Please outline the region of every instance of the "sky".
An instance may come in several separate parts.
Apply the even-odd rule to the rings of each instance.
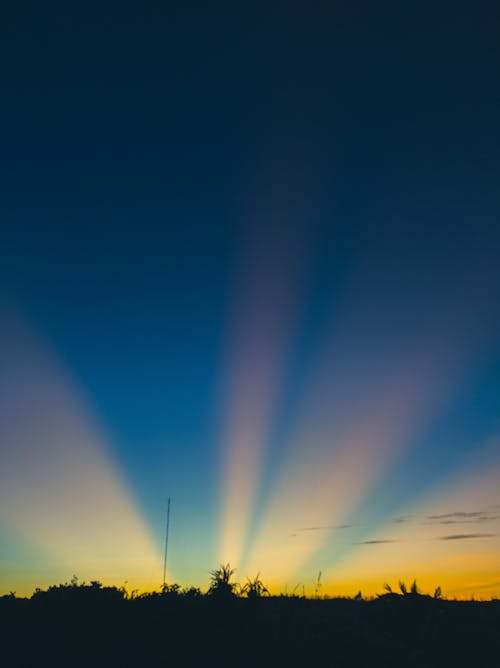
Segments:
[[[275,3],[162,3],[36,6],[21,1],[3,11],[0,30],[2,156],[0,190],[0,593],[30,594],[34,589],[78,577],[148,591],[162,585],[167,498],[171,498],[167,580],[207,588],[210,570],[229,561],[241,583],[258,573],[271,590],[346,595],[381,592],[384,584],[417,578],[423,589],[460,597],[500,595],[500,277],[498,71],[498,9],[494,3]]]

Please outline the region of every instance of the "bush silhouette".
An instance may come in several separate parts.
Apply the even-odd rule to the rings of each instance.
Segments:
[[[209,573],[211,574],[210,586],[208,590],[208,594],[219,599],[229,599],[235,597],[238,585],[231,580],[236,569],[231,569],[230,564],[221,564],[218,569],[213,570]]]
[[[269,590],[265,586],[258,573],[253,580],[248,578],[246,583],[241,589],[241,593],[249,599],[252,600],[258,599],[270,595]]]

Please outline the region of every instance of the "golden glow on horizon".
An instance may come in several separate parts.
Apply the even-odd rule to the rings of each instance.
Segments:
[[[380,582],[387,582],[397,589],[397,580],[401,579],[408,584],[415,579],[425,592],[432,593],[431,587],[441,586],[445,595],[469,599],[471,595],[487,598],[500,595],[500,580],[498,566],[500,555],[500,461],[498,455],[482,470],[471,470],[443,486],[433,494],[426,495],[426,499],[405,509],[407,520],[396,523],[390,521],[378,528],[374,539],[395,541],[360,545],[358,549],[324,575],[330,593],[338,590],[339,583],[360,583],[368,593],[380,592]]]
[[[410,586],[415,578],[421,591],[432,595],[436,587],[441,586],[444,596],[462,598],[488,598],[500,596],[500,580],[498,566],[500,554],[500,459],[498,447],[488,466],[478,470],[471,470],[451,480],[438,491],[404,509],[404,518],[390,518],[361,542],[353,545],[351,550],[329,570],[322,570],[320,594],[333,596],[340,595],[352,596],[361,590],[366,597],[383,593],[384,583],[389,583],[397,592],[399,579]],[[298,535],[282,540],[281,551],[271,549],[267,556],[270,567],[261,569],[261,577],[274,594],[285,591],[315,595],[317,573],[298,568],[287,568],[287,559],[298,561],[304,552],[309,553],[310,544],[318,545],[314,535],[322,532],[312,530],[297,542]],[[338,529],[335,534],[341,543],[351,540],[348,529]]]
[[[0,429],[0,519],[9,532],[33,546],[46,564],[47,578],[52,572],[67,573],[69,580],[74,572],[82,579],[98,579],[122,585],[124,581],[156,584],[161,579],[161,558],[108,453],[107,443],[74,383],[51,353],[42,346],[27,329],[12,319],[5,318],[0,345],[2,372],[0,383],[0,411],[3,417]],[[22,589],[42,585],[45,579],[43,567],[33,563]],[[28,582],[29,577],[37,577],[36,581]],[[4,586],[12,587],[10,580]]]

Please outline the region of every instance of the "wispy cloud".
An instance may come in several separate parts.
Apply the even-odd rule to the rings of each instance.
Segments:
[[[489,533],[472,533],[470,534],[454,534],[438,537],[435,539],[440,540],[462,540],[467,539],[488,538],[493,537],[497,534]]]
[[[454,512],[448,513],[428,516],[427,518],[431,520],[438,520],[452,518],[461,518],[465,519],[472,518],[479,518],[488,517],[492,514],[488,511],[470,511],[466,512],[462,511],[456,511]]]
[[[359,543],[355,543],[355,544],[362,545],[371,545],[382,544],[398,542],[396,540],[392,539],[375,539],[373,540],[369,540],[363,541]]]
[[[426,516],[427,523],[432,523],[445,525],[458,524],[470,524],[488,522],[494,521],[500,519],[500,513],[488,510],[481,510],[477,511],[457,511],[448,513],[431,515]]]
[[[324,531],[331,531],[339,529],[347,529],[355,526],[351,524],[342,524],[340,525],[326,525],[320,526],[302,527],[294,530],[297,533],[303,532]]]

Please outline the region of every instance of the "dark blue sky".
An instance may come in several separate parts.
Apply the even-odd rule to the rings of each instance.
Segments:
[[[178,514],[188,525],[203,507],[205,529],[218,524],[224,442],[225,377],[237,374],[233,355],[255,355],[255,367],[283,354],[261,469],[259,500],[268,499],[309,395],[322,387],[321,409],[346,403],[360,420],[378,393],[376,378],[389,378],[422,358],[454,389],[429,424],[407,436],[413,475],[388,504],[423,491],[431,470],[438,476],[498,430],[499,236],[498,9],[494,3],[297,3],[150,3],[76,7],[71,3],[49,6],[20,2],[2,11],[0,46],[2,68],[0,210],[0,293],[6,309],[18,309],[57,353],[88,396],[109,432],[115,455],[157,539],[157,508],[166,489],[180,500]],[[317,380],[316,369],[329,364],[336,381]],[[263,320],[251,343],[252,318]],[[218,559],[216,543],[209,555]]]

